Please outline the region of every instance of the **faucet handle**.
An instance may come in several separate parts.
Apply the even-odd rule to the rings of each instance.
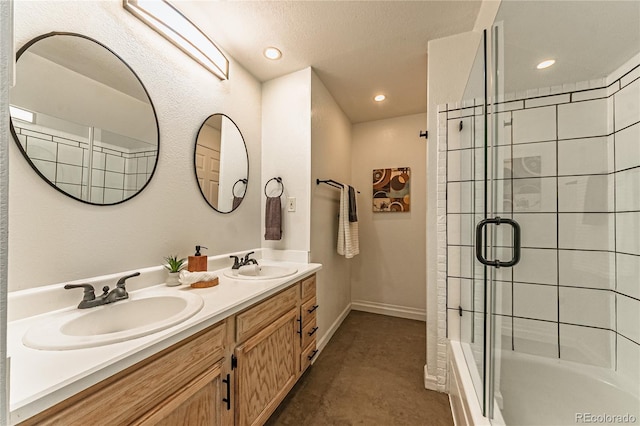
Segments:
[[[125,286],[125,281],[130,278],[135,277],[140,275],[140,272],[136,272],[136,273],[131,274],[123,277],[119,279],[117,283],[117,287],[122,288],[126,287]]]
[[[236,256],[232,255],[228,257],[235,259],[234,260],[234,264],[232,267],[232,269],[237,269],[241,266],[241,262],[238,256]]]
[[[89,284],[68,284],[63,287],[66,289],[83,288],[84,290],[83,297],[83,301],[88,301],[95,300],[95,290],[93,286]]]
[[[250,255],[254,254],[255,252],[256,251],[252,251],[248,253],[247,253],[244,258],[244,260],[246,263],[249,259]]]

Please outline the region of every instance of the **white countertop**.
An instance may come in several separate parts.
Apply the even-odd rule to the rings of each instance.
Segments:
[[[9,322],[7,341],[10,360],[10,423],[14,424],[23,421],[32,416],[124,369],[270,296],[321,269],[322,265],[310,263],[298,263],[261,260],[260,264],[290,266],[299,269],[294,275],[277,279],[256,281],[238,280],[226,277],[221,270],[216,271],[219,277],[219,285],[210,288],[196,289],[188,286],[168,287],[162,284],[130,292],[159,291],[188,291],[200,295],[204,301],[204,306],[197,314],[176,326],[145,336],[118,343],[91,348],[55,351],[30,349],[22,344],[22,337],[27,329],[52,313],[47,313]],[[73,307],[64,310],[77,309]]]

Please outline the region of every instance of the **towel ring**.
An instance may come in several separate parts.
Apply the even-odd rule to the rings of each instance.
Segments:
[[[264,192],[266,197],[269,197],[267,193],[267,187],[270,182],[274,180],[276,180],[281,186],[281,193],[276,197],[280,197],[283,195],[284,191],[284,185],[281,177],[274,177],[267,181],[264,188]]]
[[[239,179],[239,180],[235,182],[232,188],[232,194],[235,198],[236,197],[235,192],[236,185],[239,183],[244,183],[242,184],[247,185],[247,179]],[[244,194],[241,196],[244,197]],[[246,189],[245,190],[246,192]]]

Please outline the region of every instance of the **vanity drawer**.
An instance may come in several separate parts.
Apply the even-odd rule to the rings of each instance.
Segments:
[[[312,320],[315,322],[316,317],[316,313],[318,306],[316,303],[317,299],[314,297],[301,305],[301,313],[303,326],[308,324],[308,322]]]
[[[301,369],[302,374],[309,366],[317,354],[315,338],[308,347],[304,349],[301,354],[301,363],[300,361]]]
[[[302,348],[306,347],[310,344],[312,340],[315,340],[318,327],[316,326],[316,322],[315,318],[310,323],[303,327],[302,338]]]
[[[227,323],[223,322],[208,329],[188,339],[186,343],[180,343],[161,352],[81,392],[51,408],[25,421],[21,425],[82,425],[88,422],[94,425],[130,424],[142,415],[157,406],[164,400],[189,383],[218,361],[223,358]]]
[[[303,302],[316,295],[316,276],[315,274],[306,278],[301,282],[302,292],[302,296],[301,298]]]
[[[298,296],[298,290],[295,285],[252,307],[236,316],[236,342],[240,343],[247,339],[274,321],[289,310],[296,307]]]

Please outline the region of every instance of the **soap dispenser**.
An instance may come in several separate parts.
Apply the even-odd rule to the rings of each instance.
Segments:
[[[195,250],[195,255],[188,257],[188,264],[187,268],[189,272],[194,272],[207,271],[207,256],[202,256],[200,252],[200,248],[207,249],[207,247],[197,245],[195,246],[196,252]]]

